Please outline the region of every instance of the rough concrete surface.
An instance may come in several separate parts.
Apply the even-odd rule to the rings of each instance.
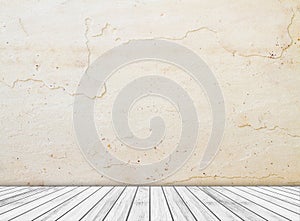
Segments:
[[[200,123],[200,127],[196,150],[185,165],[173,175],[153,184],[236,185],[300,185],[300,179],[300,16],[300,2],[295,0],[273,1],[157,1],[22,1],[0,0],[0,7],[0,108],[0,185],[47,185],[120,184],[100,174],[86,161],[77,144],[72,119],[74,98],[80,78],[94,61],[105,52],[121,44],[137,39],[163,39],[178,43],[192,50],[204,60],[216,77],[224,96],[226,112],[226,124],[223,139],[218,153],[211,164],[203,170],[198,169],[199,162],[209,138],[211,130],[211,115],[209,103],[203,90],[185,72],[174,66],[160,62],[147,61],[131,64],[120,69],[108,79],[103,89],[95,99],[95,123],[99,134],[110,152],[127,163],[144,164],[161,160],[173,151],[180,134],[180,117],[173,105],[158,97],[146,97],[133,105],[129,118],[129,123],[133,132],[138,136],[146,138],[149,134],[149,117],[157,115],[162,116],[166,124],[165,139],[156,147],[150,150],[138,151],[125,146],[117,139],[111,121],[111,110],[113,102],[119,92],[126,84],[139,77],[147,75],[160,75],[171,79],[181,85],[188,93],[195,103]]]

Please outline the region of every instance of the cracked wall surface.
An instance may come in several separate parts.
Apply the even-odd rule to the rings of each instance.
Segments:
[[[88,98],[95,100],[95,122],[98,134],[102,137],[107,149],[126,163],[141,164],[155,162],[164,158],[174,150],[180,134],[180,116],[171,104],[159,98],[149,97],[136,103],[129,114],[129,124],[136,135],[142,137],[149,135],[149,120],[151,116],[160,115],[165,120],[167,129],[164,141],[160,145],[149,151],[136,151],[124,146],[116,137],[110,119],[113,102],[119,92],[126,84],[139,77],[149,75],[158,75],[170,78],[182,86],[194,101],[200,121],[200,130],[196,148],[192,156],[182,168],[171,176],[154,184],[235,185],[300,185],[300,179],[300,2],[291,0],[275,1],[125,1],[14,1],[2,0],[0,6],[0,60],[1,64],[0,75],[0,171],[1,185],[20,185],[119,184],[100,174],[86,161],[77,144],[72,119],[74,98],[79,95],[76,90],[81,77],[95,60],[105,52],[119,45],[128,43],[135,39],[162,39],[175,42],[192,50],[204,60],[215,75],[221,87],[225,101],[226,115],[226,126],[219,152],[212,163],[205,169],[200,171],[197,167],[209,139],[212,121],[210,107],[204,91],[183,71],[171,65],[158,62],[143,62],[129,65],[122,68],[109,78],[97,96]]]

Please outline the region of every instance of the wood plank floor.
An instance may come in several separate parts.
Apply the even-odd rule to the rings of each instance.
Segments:
[[[284,186],[286,187],[230,187],[166,186],[142,186],[138,187],[134,186],[89,186],[27,187],[23,186],[17,187],[6,187],[0,186],[0,220],[74,220],[158,220],[166,221],[169,220],[176,220],[180,221],[189,220],[291,220],[300,221],[300,187]]]

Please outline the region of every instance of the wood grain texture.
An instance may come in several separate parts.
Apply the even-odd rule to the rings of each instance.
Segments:
[[[223,187],[217,186],[211,187],[183,186],[86,186],[69,186],[65,187],[0,187],[1,194],[0,195],[0,220],[118,220],[140,221],[149,220],[176,221],[191,220],[292,220],[298,221],[300,217],[300,191],[298,187]]]

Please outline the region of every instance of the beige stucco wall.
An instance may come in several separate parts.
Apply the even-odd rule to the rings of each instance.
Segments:
[[[107,50],[134,39],[163,39],[178,43],[194,51],[205,61],[216,77],[222,90],[225,102],[226,114],[226,126],[220,149],[213,162],[205,169],[201,171],[197,167],[209,138],[211,126],[210,106],[203,90],[182,71],[173,66],[158,62],[143,62],[129,65],[121,69],[106,82],[106,91],[102,91],[103,96],[96,99],[96,124],[99,134],[106,138],[104,142],[111,152],[125,161],[136,164],[151,163],[162,158],[173,150],[180,132],[180,123],[176,110],[173,106],[161,99],[148,97],[134,105],[128,119],[133,131],[139,136],[148,136],[148,116],[159,114],[164,118],[167,126],[165,140],[151,153],[121,148],[121,143],[116,138],[109,119],[112,102],[121,88],[134,79],[150,74],[165,76],[177,82],[187,91],[195,103],[200,122],[200,130],[195,152],[183,167],[173,175],[153,184],[241,185],[300,184],[300,18],[300,1],[131,1],[22,1],[0,1],[0,81],[0,120],[0,184],[5,185],[17,184],[40,185],[65,184],[120,184],[100,174],[86,161],[77,144],[72,119],[73,106],[76,89],[80,78],[92,62]]]

